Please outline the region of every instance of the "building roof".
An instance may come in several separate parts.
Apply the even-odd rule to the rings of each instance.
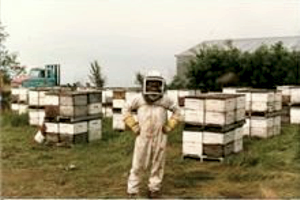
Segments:
[[[230,41],[231,41],[233,46],[236,47],[242,51],[246,51],[251,52],[255,51],[257,48],[264,44],[268,46],[272,45],[280,41],[282,42],[284,46],[290,50],[300,50],[300,36],[290,36],[286,37],[274,37],[254,38],[234,39],[218,40],[214,40],[204,41],[201,43],[181,53],[176,55],[176,57],[185,56],[194,56],[202,46],[211,46],[216,45],[220,47],[225,47],[229,40]]]

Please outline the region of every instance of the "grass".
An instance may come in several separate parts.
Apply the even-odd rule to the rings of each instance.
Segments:
[[[70,148],[38,145],[32,141],[37,128],[28,126],[26,122],[26,116],[17,117],[10,114],[3,114],[1,120],[1,135],[2,151],[1,155],[2,173],[2,197],[52,197],[56,198],[75,197],[81,198],[85,197],[92,198],[125,198],[128,173],[130,169],[135,136],[130,132],[119,132],[111,130],[111,119],[105,119],[103,125],[103,139],[84,145],[75,145]],[[299,187],[300,183],[300,129],[296,126],[285,126],[281,135],[265,140],[249,139],[245,140],[243,152],[226,158],[223,163],[217,162],[202,162],[192,159],[181,159],[181,127],[174,131],[169,138],[165,171],[165,177],[163,183],[163,198],[262,198],[300,197]],[[145,197],[147,190],[147,172],[145,174],[140,197]]]

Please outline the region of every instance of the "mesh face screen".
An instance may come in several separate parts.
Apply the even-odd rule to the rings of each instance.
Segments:
[[[146,83],[146,92],[153,92],[162,93],[163,87],[162,89],[163,83],[161,81],[155,80],[147,80]]]

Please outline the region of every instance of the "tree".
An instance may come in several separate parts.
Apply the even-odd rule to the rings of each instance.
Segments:
[[[284,48],[282,41],[270,46],[263,45],[252,52],[242,52],[238,49],[232,46],[231,42],[227,42],[225,47],[213,46],[204,46],[195,54],[195,58],[190,61],[185,78],[188,82],[185,88],[192,89],[200,89],[203,91],[212,91],[220,90],[226,86],[235,86],[261,88],[274,88],[278,85],[282,85],[299,84],[300,74],[300,52],[295,50],[291,51],[285,47]],[[180,81],[180,77],[175,76],[171,84],[172,86],[176,87]]]
[[[137,72],[136,75],[135,84],[136,84],[140,86],[144,85],[143,84],[144,76],[141,72]]]
[[[172,80],[170,84],[168,85],[168,89],[185,89],[187,86],[187,81],[186,79],[182,79],[180,76],[176,75],[175,75]]]
[[[21,67],[19,62],[17,60],[17,55],[9,52],[6,48],[4,44],[5,41],[8,36],[8,35],[5,31],[5,27],[0,24],[0,76],[1,80],[0,82],[3,84],[9,84],[12,78],[25,72],[25,71],[24,67]]]
[[[97,61],[96,60],[92,63],[91,64],[90,73],[89,78],[91,81],[96,87],[103,88],[105,84],[105,78],[104,78],[102,73],[101,72],[101,68]]]

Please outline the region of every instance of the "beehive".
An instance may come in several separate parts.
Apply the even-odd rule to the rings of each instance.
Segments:
[[[291,124],[300,124],[300,107],[297,107],[293,106],[292,108],[291,106],[290,115]]]
[[[90,120],[88,123],[88,141],[92,141],[97,140],[102,138],[102,123],[101,119],[96,119],[94,120]]]

